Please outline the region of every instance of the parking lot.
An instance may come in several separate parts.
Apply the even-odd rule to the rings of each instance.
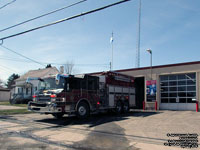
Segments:
[[[149,149],[158,150],[170,150],[183,149],[179,147],[174,147],[164,146],[164,143],[168,141],[167,133],[195,133],[200,134],[200,112],[184,111],[170,111],[148,112],[132,112],[121,115],[107,114],[109,113],[94,115],[85,120],[80,120],[75,117],[68,117],[66,116],[60,120],[54,119],[51,115],[29,114],[24,114],[8,116],[0,116],[0,149],[41,149],[45,150],[58,149],[70,149],[93,150],[109,150],[113,149],[118,150],[151,150]]]

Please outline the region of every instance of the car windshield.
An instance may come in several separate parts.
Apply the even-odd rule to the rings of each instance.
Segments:
[[[43,81],[39,81],[39,89],[42,90],[57,89],[63,89],[64,87],[65,82],[64,78],[61,78],[58,84],[56,84],[56,82],[55,78],[45,78],[47,79],[43,79]]]

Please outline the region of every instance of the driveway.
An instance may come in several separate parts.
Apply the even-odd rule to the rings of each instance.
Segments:
[[[89,118],[85,120],[80,120],[75,117],[65,117],[60,120],[54,119],[51,115],[29,114],[6,116],[0,116],[0,149],[41,149],[45,150],[62,149],[98,150],[152,150],[176,150],[184,148],[177,147],[163,146],[169,140],[168,133],[176,133],[180,134],[195,133],[200,135],[200,112],[182,111],[161,111],[159,112],[132,112],[118,116],[111,114],[103,114],[93,115]]]

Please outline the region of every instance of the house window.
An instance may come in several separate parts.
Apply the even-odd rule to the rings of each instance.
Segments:
[[[28,88],[26,88],[26,95],[28,95]]]
[[[20,94],[23,93],[23,88],[19,87],[18,90],[19,95]]]

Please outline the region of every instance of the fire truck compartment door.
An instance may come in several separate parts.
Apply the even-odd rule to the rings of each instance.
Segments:
[[[129,93],[129,88],[123,88],[123,93]]]
[[[114,94],[115,90],[114,86],[109,86],[109,93],[112,93],[113,92]]]
[[[109,106],[112,107],[114,106],[114,94],[109,94]]]
[[[129,102],[130,106],[135,106],[135,95],[130,95]]]
[[[135,88],[130,88],[130,92],[131,94],[135,94]]]
[[[135,100],[135,88],[130,88],[129,102],[130,106],[135,106],[136,105]]]
[[[113,107],[114,105],[114,99],[115,87],[113,86],[109,86],[109,107]]]
[[[118,93],[122,93],[122,87],[115,87],[115,92]]]

